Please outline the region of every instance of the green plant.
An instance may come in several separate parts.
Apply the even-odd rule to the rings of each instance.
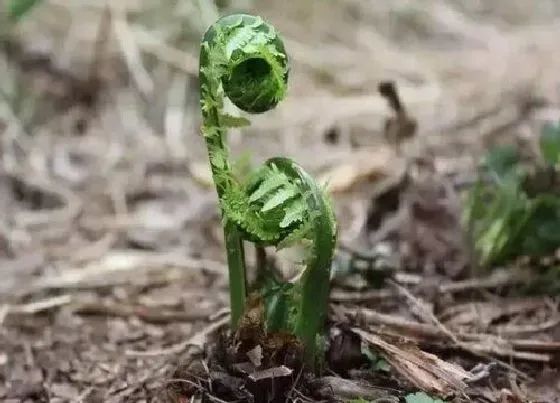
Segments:
[[[17,22],[23,17],[30,12],[37,6],[41,3],[41,0],[11,0],[6,3],[6,9],[5,11],[10,22]]]
[[[486,181],[480,178],[468,194],[467,204],[463,218],[469,227],[474,238],[475,248],[481,265],[488,267],[501,264],[520,256],[540,257],[553,252],[560,247],[560,233],[557,229],[560,225],[560,199],[558,166],[560,162],[560,125],[545,127],[539,136],[540,160],[533,169],[523,165],[519,151],[513,146],[496,147],[490,150],[485,160]]]
[[[418,392],[409,394],[405,396],[405,402],[408,403],[444,403],[444,401],[438,398],[434,398],[425,393],[425,392],[420,391]]]
[[[381,357],[380,357],[378,353],[368,347],[363,347],[362,352],[368,359],[370,363],[372,369],[376,370],[374,371],[390,372],[391,368],[388,362]]]
[[[251,114],[258,114],[273,109],[285,97],[289,72],[288,59],[282,39],[273,26],[256,16],[241,14],[234,14],[221,18],[204,33],[200,53],[200,100],[203,120],[202,132],[206,142],[213,179],[221,207],[229,274],[231,315],[231,327],[235,329],[244,311],[247,290],[243,241],[249,241],[259,245],[285,247],[299,241],[311,241],[310,253],[303,274],[294,286],[280,287],[281,291],[274,294],[272,306],[268,311],[269,326],[289,328],[303,343],[309,360],[315,357],[317,335],[321,332],[327,309],[330,271],[336,240],[336,224],[330,201],[326,193],[302,167],[288,158],[275,157],[268,160],[245,181],[233,176],[226,139],[228,128],[247,126],[249,122],[246,118],[230,116],[224,112],[224,102],[226,95],[236,107]]]

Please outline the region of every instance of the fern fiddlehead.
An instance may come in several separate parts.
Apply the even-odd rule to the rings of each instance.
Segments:
[[[288,59],[282,40],[274,27],[255,15],[235,14],[221,18],[205,32],[200,51],[200,100],[203,120],[202,131],[207,146],[210,165],[221,209],[229,271],[231,318],[232,329],[236,327],[243,312],[246,294],[245,263],[243,240],[262,245],[273,245],[279,248],[304,239],[311,240],[313,246],[299,285],[301,292],[297,305],[293,331],[304,344],[310,357],[314,355],[315,338],[321,328],[327,309],[330,271],[336,239],[336,224],[328,196],[302,167],[288,158],[276,157],[268,160],[243,184],[232,173],[226,139],[227,129],[250,124],[247,120],[224,114],[224,101],[227,96],[237,108],[252,114],[262,113],[276,107],[286,94],[289,70]]]

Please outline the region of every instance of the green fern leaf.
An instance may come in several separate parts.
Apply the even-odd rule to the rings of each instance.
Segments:
[[[295,187],[286,188],[278,189],[276,193],[267,201],[261,209],[262,212],[266,212],[271,210],[281,205],[287,201],[298,195],[301,192]]]
[[[249,198],[249,202],[253,203],[260,200],[273,191],[283,186],[285,186],[288,181],[287,177],[283,175],[268,175],[261,183],[255,192],[252,193]]]
[[[276,247],[279,250],[287,248],[295,244],[308,237],[312,233],[313,227],[313,222],[306,220],[299,227],[294,230],[286,237],[280,241]]]
[[[250,125],[250,121],[246,118],[244,117],[240,117],[227,114],[222,114],[220,118],[224,126],[231,128],[238,128],[245,127]]]
[[[217,152],[211,155],[210,156],[210,161],[213,166],[218,169],[221,170],[225,169],[228,162],[227,157],[224,152]]]
[[[283,219],[280,223],[280,228],[286,228],[292,224],[297,221],[304,221],[304,214],[306,210],[307,206],[304,201],[300,199],[296,199],[292,203],[285,205],[285,214]]]

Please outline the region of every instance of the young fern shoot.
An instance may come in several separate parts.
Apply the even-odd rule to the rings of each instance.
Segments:
[[[282,40],[275,28],[257,16],[242,14],[223,16],[204,33],[200,54],[200,100],[203,119],[202,132],[206,142],[213,178],[221,207],[229,272],[231,319],[232,329],[236,328],[244,311],[246,292],[245,258],[243,250],[243,241],[280,248],[305,239],[312,240],[311,252],[298,286],[301,293],[298,297],[292,331],[304,344],[308,358],[313,359],[315,354],[316,337],[322,330],[327,309],[331,266],[336,240],[336,224],[330,201],[326,193],[302,167],[288,158],[276,157],[268,160],[243,184],[233,175],[226,141],[227,129],[250,124],[246,119],[227,115],[224,111],[224,100],[226,95],[236,107],[253,115],[273,109],[285,97],[289,72],[288,59]]]

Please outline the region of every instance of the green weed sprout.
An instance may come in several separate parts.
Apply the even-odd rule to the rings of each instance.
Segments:
[[[202,131],[207,147],[213,178],[221,208],[229,273],[231,325],[235,330],[244,311],[247,290],[243,241],[249,241],[257,245],[283,247],[305,240],[311,241],[311,252],[297,286],[298,294],[291,308],[292,318],[287,326],[302,341],[309,359],[315,358],[316,338],[321,331],[327,311],[330,273],[336,240],[336,224],[330,200],[326,193],[302,167],[288,158],[275,157],[268,160],[243,183],[233,175],[226,138],[228,128],[245,126],[250,123],[246,118],[230,116],[224,112],[224,102],[226,95],[236,107],[250,114],[258,114],[274,109],[286,95],[289,70],[288,59],[282,39],[274,27],[260,17],[244,14],[233,14],[219,19],[205,33],[201,44],[199,72],[201,109],[203,118]]]
[[[514,145],[497,146],[489,150],[484,162],[487,180],[480,178],[469,192],[466,206],[462,218],[472,232],[480,266],[489,267],[501,265],[520,256],[536,257],[549,255],[560,247],[560,193],[558,189],[558,169],[560,165],[560,124],[545,126],[539,136],[540,159],[532,170],[522,163],[520,151]]]

